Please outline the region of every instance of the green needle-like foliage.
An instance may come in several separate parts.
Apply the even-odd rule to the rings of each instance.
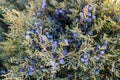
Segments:
[[[118,2],[112,2],[112,0],[1,0],[0,7],[0,65],[0,79],[7,80],[119,80],[120,78],[120,15],[119,17],[120,11]]]

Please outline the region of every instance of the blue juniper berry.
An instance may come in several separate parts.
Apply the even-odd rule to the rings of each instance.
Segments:
[[[78,13],[81,15],[79,16],[84,16],[84,13],[82,12]]]
[[[97,43],[96,46],[99,50],[101,47],[101,45]]]
[[[46,7],[46,5],[45,0],[42,0],[42,9],[45,9]]]
[[[89,36],[93,36],[93,32],[92,31],[88,31]]]
[[[93,8],[90,4],[88,9],[91,11]]]
[[[28,73],[29,76],[32,76],[33,74],[32,70],[31,72],[30,70]]]
[[[66,39],[65,38],[64,43],[68,43],[68,39]]]
[[[31,36],[29,35],[24,36],[27,38],[25,39],[31,39]]]
[[[33,70],[34,70],[33,66],[29,66],[28,70],[27,68],[28,74],[28,75],[32,76],[33,74]]]
[[[49,36],[49,32],[46,31],[45,35],[48,37]]]
[[[64,15],[64,11],[60,9],[59,12],[60,14]]]
[[[100,50],[99,54],[102,54],[102,56],[105,52],[105,50]]]
[[[92,19],[88,17],[86,17],[86,19],[88,22],[92,22]]]
[[[33,71],[34,69],[35,68],[31,65],[29,68],[30,71]]]
[[[88,65],[88,61],[85,61],[84,63],[87,67]]]
[[[34,32],[29,30],[25,32],[27,33],[25,34],[29,34],[28,35]]]
[[[88,54],[92,54],[93,51],[91,49],[87,51]]]
[[[63,52],[62,53],[63,55],[67,55],[68,51],[69,50],[65,49],[61,51]]]
[[[65,63],[63,58],[59,58],[61,59],[59,60],[60,64],[65,64]]]
[[[108,42],[104,42],[103,45],[103,46],[108,47]]]
[[[6,71],[2,69],[0,72],[0,74],[6,74]]]
[[[53,41],[52,45],[55,47],[57,47],[57,43],[58,45],[57,41]]]
[[[36,35],[37,34],[41,33],[40,32],[39,29],[35,30]]]
[[[73,33],[74,38],[75,37],[78,37],[78,34],[77,33]]]
[[[49,40],[51,44],[52,42],[53,44],[53,40]]]
[[[32,60],[30,65],[33,66],[35,65],[36,61],[37,60]]]
[[[59,10],[60,9],[55,9],[55,14],[59,15],[58,14],[60,13]]]
[[[92,16],[92,15],[89,11],[87,15],[90,17]]]
[[[86,60],[88,57],[88,55],[86,54],[83,56]]]
[[[72,39],[68,39],[68,43],[71,43],[73,40]]]
[[[93,19],[95,20],[96,18],[97,17],[93,15],[92,18]]]
[[[100,60],[100,57],[98,56],[95,57],[96,60]]]
[[[34,27],[37,27],[38,25],[38,23],[36,21],[34,24]]]
[[[42,30],[42,26],[39,26],[39,30]]]
[[[59,9],[56,9],[55,12],[56,16],[60,14],[63,15],[65,14],[63,10]]]
[[[47,36],[49,40],[52,40],[54,38],[52,37],[54,36],[50,35],[48,36]]]
[[[85,59],[81,57],[81,59],[80,57],[81,62],[85,62]]]

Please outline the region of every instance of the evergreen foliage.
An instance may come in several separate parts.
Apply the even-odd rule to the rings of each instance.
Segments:
[[[0,56],[0,60],[1,64],[0,69],[0,78],[4,80],[119,80],[120,78],[120,8],[120,4],[119,0],[114,1],[112,0],[0,0]]]

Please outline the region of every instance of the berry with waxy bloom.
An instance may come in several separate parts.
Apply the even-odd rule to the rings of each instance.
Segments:
[[[104,42],[103,45],[103,46],[107,47],[108,46],[108,42]]]
[[[47,5],[46,4],[45,0],[42,0],[42,9],[45,9]]]
[[[88,9],[89,9],[90,11],[94,8],[90,5]]]
[[[67,55],[68,51],[69,50],[65,49],[61,51],[63,52],[62,53],[63,55]]]
[[[34,69],[32,65],[29,67],[29,71],[33,71]]]
[[[54,38],[52,37],[54,36],[50,35],[48,36],[47,36],[49,40],[52,40]]]
[[[62,58],[60,58],[59,63],[61,64],[65,64],[64,59]]]
[[[73,40],[72,39],[68,39],[68,43],[71,43]]]
[[[101,45],[97,43],[96,46],[99,50],[101,47]]]
[[[25,39],[31,39],[31,36],[29,35],[24,36],[27,38]]]
[[[59,14],[59,9],[55,9],[55,14]]]
[[[32,76],[33,74],[32,70],[31,72],[30,70],[28,73],[29,76]]]
[[[93,51],[91,49],[87,51],[88,54],[92,54]]]
[[[88,57],[88,55],[84,55],[84,58],[87,59]]]
[[[84,65],[88,66],[88,61],[87,61],[83,63],[86,64]]]
[[[39,26],[39,30],[42,30],[42,26]]]
[[[33,33],[34,32],[29,30],[25,32],[27,33],[26,34],[28,35]]]
[[[64,42],[67,43],[68,43],[68,39],[65,39]]]
[[[92,22],[92,19],[88,17],[86,17],[86,19],[88,22]]]
[[[49,34],[47,31],[45,34],[48,38]]]
[[[78,37],[78,34],[77,33],[73,33],[74,38],[75,37]]]
[[[58,44],[57,41],[53,41],[52,45],[55,47],[57,47]]]
[[[89,11],[87,15],[90,17],[92,16],[92,15]]]
[[[0,72],[0,74],[6,74],[6,72],[3,68]]]
[[[38,23],[36,21],[34,24],[34,27],[38,27]]]
[[[85,62],[85,59],[84,58],[80,58],[81,62]]]
[[[84,13],[82,12],[78,13],[81,15],[79,16],[84,16]]]
[[[92,16],[92,20],[93,18],[95,21],[96,17],[97,16]]]
[[[36,35],[37,34],[41,33],[40,32],[39,29],[35,30]]]
[[[89,36],[93,36],[93,32],[92,31],[88,31]]]
[[[102,56],[105,52],[105,50],[100,50],[99,54],[102,54]]]
[[[32,76],[33,74],[33,70],[34,70],[33,66],[31,66],[26,70],[28,71],[28,75]]]
[[[100,57],[98,56],[95,57],[96,60],[100,60]]]

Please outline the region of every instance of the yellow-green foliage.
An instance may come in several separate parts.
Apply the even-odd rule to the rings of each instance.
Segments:
[[[120,25],[119,27],[120,23],[120,19],[119,21],[120,15],[119,17],[120,13],[120,6],[119,2],[120,4],[119,0],[116,0],[116,2],[112,0],[103,0],[103,3],[99,6],[98,4],[97,9],[97,15],[100,17],[96,20],[96,24],[97,23],[100,25],[96,26],[96,30],[98,28],[102,29],[103,27],[103,29],[115,32],[120,30]]]
[[[2,33],[6,36],[6,40],[0,43],[0,60],[7,70],[7,73],[3,75],[5,80],[104,80],[102,79],[109,80],[119,80],[120,78],[120,22],[120,4],[119,0],[115,2],[112,0],[56,0],[45,0],[47,4],[47,8],[41,8],[42,4],[43,6],[42,0],[26,0],[25,3],[21,2],[23,0],[18,0],[13,4],[9,0],[1,1],[0,11],[2,11],[3,18],[2,21],[9,25],[8,28],[9,29],[7,33]],[[54,10],[58,8],[64,10],[70,10],[73,14],[68,14],[63,17],[68,18],[66,22],[71,20],[70,24],[66,24],[61,21],[62,27],[56,23],[60,21],[53,17],[57,16],[56,15]],[[89,11],[88,9],[90,5],[93,5],[93,10],[90,12],[97,17],[90,23],[80,21],[81,17],[79,13],[81,12],[85,13],[83,19],[87,17]],[[50,35],[59,35],[59,30],[56,32],[54,32],[54,29],[60,27],[63,29],[60,33],[60,37],[58,38],[54,37],[53,41],[60,40],[62,41],[57,43],[57,47],[54,47],[54,44],[49,40],[46,32],[51,33]],[[92,54],[89,54],[88,59],[88,65],[81,61],[81,58],[83,58],[83,54],[87,54],[89,50],[92,50]],[[80,28],[85,25],[90,25],[89,31],[93,31],[93,36],[89,35],[89,33],[81,30]],[[42,21],[40,25],[43,29],[37,35],[35,32],[39,26],[35,27],[34,25],[38,20]],[[30,39],[26,39],[27,31],[32,29],[33,31]],[[17,3],[26,6],[23,10],[15,8]],[[29,70],[31,63],[34,68],[32,75],[29,75]],[[43,11],[43,16],[36,16],[38,11]],[[63,51],[66,47],[69,49],[66,55],[63,55]],[[69,41],[65,42],[65,40],[72,37],[72,43],[68,42]],[[61,58],[65,58],[64,59],[65,64],[61,64],[60,61]],[[105,41],[109,44],[107,47],[103,45]],[[103,50],[106,52],[102,55],[98,54]],[[96,57],[100,57],[100,60],[96,61]],[[76,48],[79,43],[81,41],[80,47]],[[8,7],[11,3],[14,7]],[[57,54],[55,58],[53,58],[53,54]],[[73,33],[77,33],[77,38],[75,34],[74,36]],[[95,47],[98,43],[100,46]],[[59,17],[60,20],[63,16]],[[10,2],[5,3],[6,1]],[[37,48],[35,47],[37,44]],[[56,21],[53,20],[56,19]]]

